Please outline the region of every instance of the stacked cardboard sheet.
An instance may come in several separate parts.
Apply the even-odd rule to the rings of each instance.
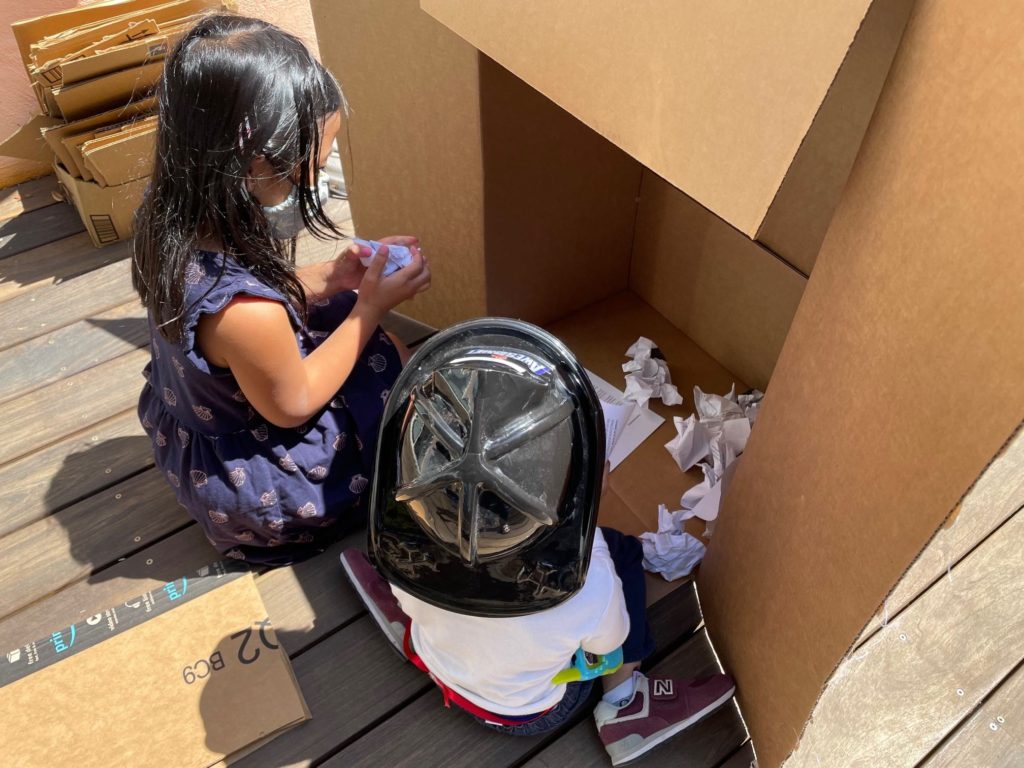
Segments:
[[[46,144],[53,150],[55,171],[69,201],[75,205],[95,245],[101,246],[129,236],[133,217],[151,173],[156,131],[155,101],[151,94],[163,70],[163,60],[185,33],[204,13],[231,8],[230,3],[213,0],[109,0],[19,22],[11,26],[42,114],[62,122],[41,128]]]

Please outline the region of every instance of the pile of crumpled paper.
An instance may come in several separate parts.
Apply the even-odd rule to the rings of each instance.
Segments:
[[[694,414],[686,418],[674,417],[677,436],[665,446],[682,472],[698,465],[704,474],[704,480],[684,493],[680,500],[681,509],[670,512],[666,505],[660,505],[658,531],[644,533],[640,537],[644,550],[644,565],[647,570],[660,573],[669,581],[687,575],[703,557],[706,547],[697,539],[684,531],[685,521],[697,516],[707,522],[707,536],[712,533],[723,491],[735,468],[735,460],[744,450],[763,397],[759,390],[737,396],[734,385],[727,395],[706,394],[698,387],[694,388]],[[671,382],[667,364],[652,340],[642,337],[625,352],[632,360],[622,366],[626,377],[626,397],[646,408],[650,398],[660,397],[668,405],[681,404],[682,398]]]

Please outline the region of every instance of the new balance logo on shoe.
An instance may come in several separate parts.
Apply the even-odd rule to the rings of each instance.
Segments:
[[[653,690],[652,694],[655,696],[670,696],[674,695],[674,690],[673,681],[670,679],[655,679],[653,682]]]

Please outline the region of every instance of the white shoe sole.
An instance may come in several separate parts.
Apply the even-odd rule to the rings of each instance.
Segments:
[[[735,686],[730,691],[690,717],[656,733],[645,739],[641,737],[633,738],[627,737],[606,748],[614,766],[625,765],[642,757],[656,747],[670,739],[682,731],[696,724],[728,702],[735,695]]]

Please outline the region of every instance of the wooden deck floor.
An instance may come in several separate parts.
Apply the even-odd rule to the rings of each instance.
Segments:
[[[0,501],[0,649],[17,647],[217,559],[200,530],[190,521],[152,465],[151,449],[134,413],[149,345],[144,316],[130,285],[126,243],[93,249],[72,207],[53,201],[54,181],[49,177],[0,194]],[[393,655],[345,582],[336,557],[343,547],[363,542],[359,534],[301,565],[257,573],[256,582],[284,647],[288,650],[314,719],[281,736],[237,764],[247,766],[523,766],[555,768],[609,765],[589,717],[553,737],[515,739],[488,732],[457,711],[445,710],[430,681]],[[718,669],[704,631],[693,587],[687,584],[657,601],[650,614],[660,648],[650,665],[657,671],[688,677]],[[651,754],[641,765],[746,768],[754,758],[741,720],[733,704]],[[304,244],[301,259],[323,258],[339,245]],[[417,325],[397,321],[394,329],[411,343],[423,334]],[[348,206],[338,201],[337,219],[345,220]]]

